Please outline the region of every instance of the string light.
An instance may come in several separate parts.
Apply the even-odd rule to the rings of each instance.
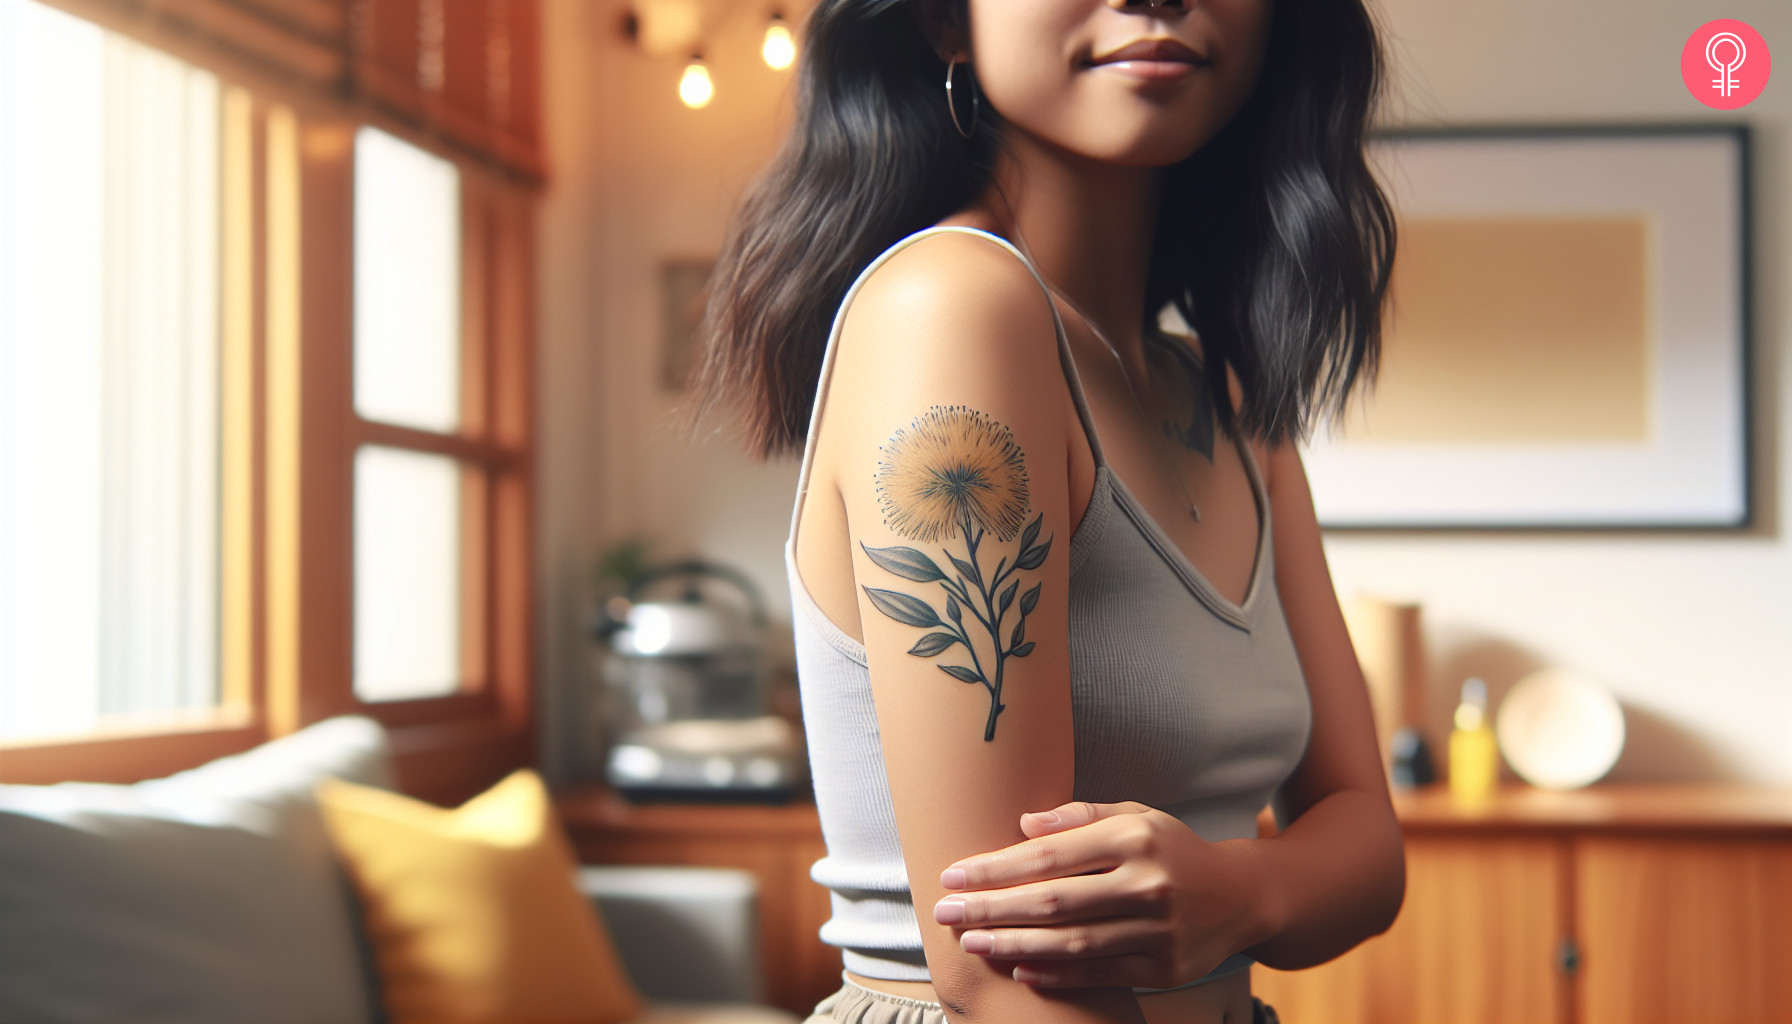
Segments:
[[[768,66],[778,70],[786,69],[794,62],[796,53],[794,39],[781,14],[774,12],[771,17],[771,22],[766,31],[762,48],[762,56]]]
[[[693,54],[690,62],[684,70],[679,83],[679,96],[686,106],[695,109],[702,108],[710,102],[714,94],[714,86],[708,70],[701,58],[701,54]]]
[[[683,69],[677,85],[680,100],[687,108],[700,109],[709,105],[715,97],[716,84],[701,54],[705,26],[703,8],[718,2],[732,3],[736,0],[630,0],[630,11],[622,21],[622,34],[645,54],[655,56],[689,52],[690,56]],[[797,40],[783,12],[774,7],[769,14],[759,52],[767,66],[776,71],[789,70],[798,59]],[[447,0],[418,0],[427,3],[443,3]]]

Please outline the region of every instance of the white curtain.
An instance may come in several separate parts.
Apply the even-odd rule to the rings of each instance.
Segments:
[[[214,76],[29,0],[0,0],[0,739],[92,732],[112,718],[210,706],[218,700],[219,488],[219,86]]]

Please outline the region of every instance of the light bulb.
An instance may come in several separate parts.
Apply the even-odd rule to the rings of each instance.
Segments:
[[[781,70],[789,67],[795,58],[795,44],[791,33],[780,16],[774,15],[771,23],[767,28],[762,47],[762,57],[771,68]]]
[[[694,57],[684,70],[679,85],[679,96],[686,106],[694,109],[706,106],[713,99],[714,89],[712,80],[706,67],[699,58]]]

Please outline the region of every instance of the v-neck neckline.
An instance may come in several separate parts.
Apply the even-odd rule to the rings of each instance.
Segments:
[[[1122,477],[1101,457],[1100,468],[1105,470],[1118,503],[1165,562],[1182,577],[1185,584],[1219,616],[1246,632],[1251,630],[1251,616],[1263,587],[1263,578],[1267,568],[1271,525],[1268,497],[1254,455],[1243,441],[1235,438],[1234,442],[1244,463],[1257,511],[1257,535],[1252,567],[1242,603],[1236,603],[1226,597],[1190,559],[1145,507]]]
[[[1252,612],[1262,586],[1270,536],[1270,505],[1256,457],[1242,437],[1232,436],[1245,469],[1257,511],[1257,537],[1251,570],[1242,602],[1232,602],[1196,566],[1107,461],[1091,412],[1085,425],[1090,436],[1092,455],[1099,469],[1105,469],[1117,501],[1166,563],[1183,578],[1185,584],[1219,616],[1249,633]],[[1061,302],[1072,311],[1110,352],[1114,351],[1086,314],[1041,275],[1023,248],[1017,246],[1054,302]],[[1076,366],[1065,335],[1065,361],[1081,392],[1080,370]]]

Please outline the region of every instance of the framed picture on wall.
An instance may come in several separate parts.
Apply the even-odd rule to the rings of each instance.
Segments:
[[[1750,518],[1748,361],[1749,305],[1749,135],[1744,126],[1652,126],[1407,129],[1377,134],[1370,156],[1395,208],[1399,232],[1379,380],[1332,431],[1321,430],[1303,454],[1320,521],[1327,528],[1416,529],[1716,529],[1746,527]]]

